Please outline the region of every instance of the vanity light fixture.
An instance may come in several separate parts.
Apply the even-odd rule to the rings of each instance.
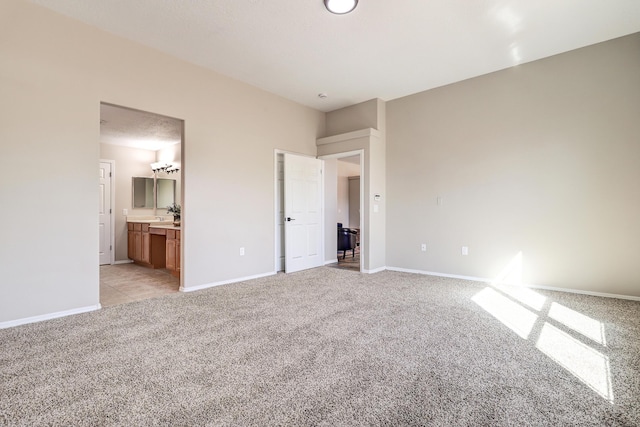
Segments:
[[[156,162],[150,165],[152,170],[154,173],[161,172],[172,173],[177,172],[180,170],[179,169],[176,165],[168,163]]]
[[[336,14],[346,14],[354,10],[358,4],[358,0],[324,0],[325,6],[329,12]]]

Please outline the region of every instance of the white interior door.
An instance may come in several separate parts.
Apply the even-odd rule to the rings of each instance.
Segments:
[[[100,162],[99,175],[99,261],[100,265],[107,264],[111,264],[111,255],[112,251],[111,240],[111,163]]]
[[[285,272],[288,273],[316,267],[323,265],[322,204],[322,160],[289,154],[284,154],[285,243]]]

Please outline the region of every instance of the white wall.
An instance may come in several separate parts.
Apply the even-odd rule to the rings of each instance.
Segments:
[[[187,288],[248,276],[274,272],[274,195],[273,148],[316,155],[315,139],[324,133],[324,115],[250,86],[98,30],[32,4],[17,0],[0,1],[2,41],[0,47],[0,126],[4,171],[12,179],[1,184],[2,203],[19,208],[21,215],[14,215],[15,210],[3,209],[2,221],[12,226],[4,232],[0,252],[0,294],[0,323],[53,313],[95,307],[99,301],[97,205],[100,101],[161,114],[185,120],[183,219],[183,285]],[[239,257],[235,248],[245,246],[247,256]]]
[[[640,190],[640,33],[389,102],[387,108],[388,266],[451,274],[495,279],[518,254],[522,253],[521,281],[528,284],[625,295],[640,296]],[[469,246],[469,256],[461,256],[461,246]],[[420,243],[427,243],[428,252],[420,252]]]
[[[353,176],[360,176],[360,165],[338,160],[337,187],[337,222],[342,223],[344,227],[351,227],[349,216],[349,182],[348,177]]]

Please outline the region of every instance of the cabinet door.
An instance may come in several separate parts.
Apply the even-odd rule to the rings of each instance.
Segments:
[[[135,246],[134,231],[128,231],[128,258],[133,259],[135,259]]]
[[[150,262],[150,248],[151,244],[150,239],[150,233],[148,232],[142,232],[141,235],[141,260],[148,263]]]
[[[142,233],[139,231],[135,231],[133,232],[134,242],[134,255],[133,259],[138,261],[142,259]]]
[[[177,266],[176,251],[176,240],[172,239],[166,239],[166,268],[169,270],[176,270]]]

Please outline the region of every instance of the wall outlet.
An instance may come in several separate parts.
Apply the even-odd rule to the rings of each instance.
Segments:
[[[123,215],[126,216],[128,215],[128,209],[123,209],[122,212]]]
[[[244,247],[240,247],[239,251],[239,255],[242,256],[246,255],[245,254],[245,249]]]
[[[469,249],[467,246],[463,246],[461,250],[462,255],[468,255]]]
[[[427,247],[426,243],[422,243],[421,246],[421,251],[426,252],[427,248]]]

